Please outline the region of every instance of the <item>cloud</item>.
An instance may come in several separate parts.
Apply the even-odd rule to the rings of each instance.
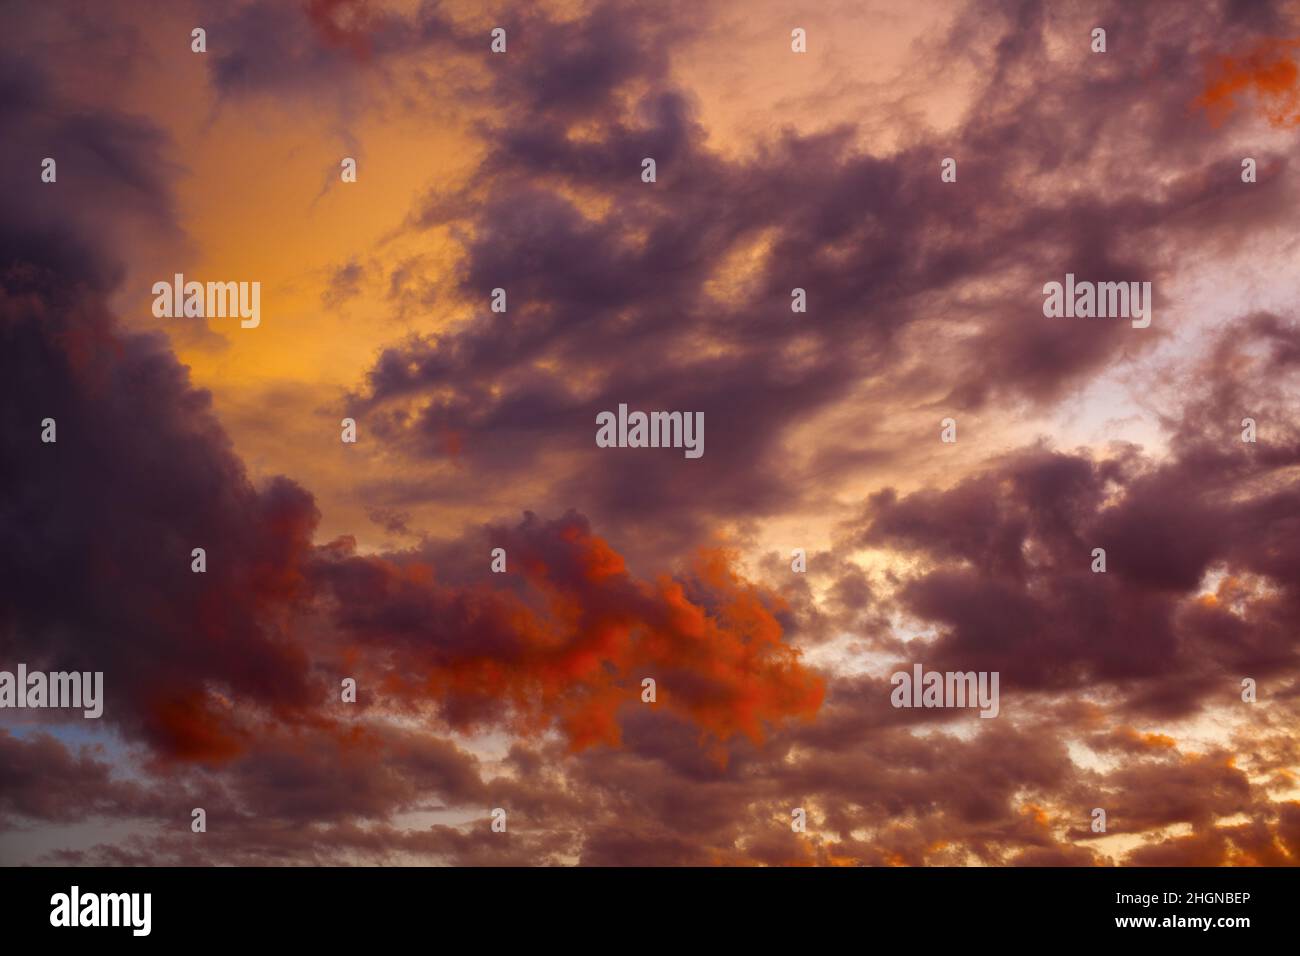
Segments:
[[[442,717],[463,728],[508,718],[519,733],[537,732],[556,722],[574,748],[620,743],[619,713],[640,706],[643,678],[657,680],[660,707],[682,716],[722,743],[739,734],[760,743],[769,723],[814,716],[821,699],[820,681],[800,665],[797,653],[782,641],[782,628],[774,613],[775,597],[736,576],[725,552],[703,552],[688,573],[643,581],[629,575],[620,556],[592,532],[584,517],[574,513],[546,523],[529,513],[517,527],[494,526],[480,539],[444,548],[446,565],[461,568],[442,583],[433,563],[400,556],[381,558],[355,555],[346,540],[323,549],[313,573],[335,603],[333,615],[345,643],[363,648],[383,648],[390,666],[369,669],[367,684],[383,686],[386,701],[403,700],[415,707],[435,704]],[[507,574],[489,571],[488,553],[496,546],[506,551]],[[466,566],[483,570],[467,576]]]
[[[431,189],[407,218],[409,233],[446,228],[463,243],[455,290],[473,317],[461,325],[387,345],[349,401],[393,455],[424,468],[422,480],[387,503],[403,509],[418,497],[456,497],[464,472],[483,472],[525,487],[539,471],[549,480],[526,505],[555,513],[578,505],[598,523],[620,529],[614,543],[634,561],[664,558],[720,528],[818,506],[822,490],[854,480],[865,462],[882,470],[906,454],[884,434],[889,418],[932,407],[978,415],[998,405],[1048,409],[1097,376],[1153,350],[1178,322],[1163,291],[1181,261],[1228,238],[1277,226],[1289,186],[1275,173],[1285,157],[1265,156],[1259,190],[1243,200],[1236,176],[1218,175],[1224,157],[1183,108],[1201,73],[1194,51],[1248,32],[1244,21],[1225,29],[1211,12],[1180,26],[1180,44],[1160,46],[1158,70],[1148,57],[1048,58],[1064,27],[1049,19],[993,11],[980,29],[961,16],[939,45],[943,56],[976,64],[977,78],[969,110],[952,131],[911,130],[891,155],[865,151],[849,125],[803,135],[775,128],[739,152],[712,144],[696,99],[663,64],[664,33],[634,17],[615,20],[603,8],[563,28],[564,42],[610,50],[633,46],[603,90],[623,90],[622,96],[576,97],[568,77],[537,69],[525,97],[507,70],[493,76],[497,107],[482,133],[486,153],[468,182]],[[594,416],[620,404],[703,412],[710,437],[704,458],[688,463],[651,451],[595,449]],[[1041,287],[1068,272],[1091,281],[1154,281],[1156,325],[1139,335],[1123,320],[1044,321]],[[541,57],[556,70],[577,70],[586,60],[555,59],[550,46],[522,51],[525,67]],[[1152,34],[1156,22],[1116,9],[1125,36]],[[848,406],[864,400],[882,408],[842,434]],[[940,182],[939,160],[957,153],[959,184]],[[1162,169],[1160,186],[1136,186],[1129,170]],[[487,311],[492,288],[509,291],[507,314]],[[657,158],[658,183],[640,182],[640,160]],[[794,287],[808,291],[808,314],[789,311]],[[1132,136],[1130,124],[1155,122],[1152,136]]]
[[[1300,39],[1262,38],[1242,54],[1217,56],[1207,73],[1206,86],[1194,104],[1204,109],[1214,122],[1220,123],[1238,107],[1237,97],[1247,92],[1255,93],[1257,107],[1271,125],[1284,128],[1300,124],[1300,70],[1297,66],[1297,57],[1300,53]]]
[[[80,821],[97,814],[146,815],[150,813],[146,789],[139,784],[115,779],[111,764],[94,747],[81,747],[75,754],[54,736],[39,732],[20,738],[0,728],[0,833],[9,829],[22,819],[58,822]]]
[[[1169,457],[1156,462],[1132,446],[1118,446],[1105,458],[1086,451],[1064,454],[1039,445],[1015,451],[946,490],[924,489],[902,497],[888,487],[871,495],[862,516],[844,527],[846,546],[886,548],[924,558],[917,572],[904,576],[896,593],[899,608],[939,627],[939,636],[926,653],[929,667],[1000,670],[1008,688],[1124,687],[1131,707],[1170,714],[1198,708],[1215,680],[1230,695],[1244,673],[1289,673],[1297,663],[1283,624],[1300,606],[1294,583],[1295,548],[1279,537],[1299,502],[1289,471],[1300,464],[1300,442],[1284,405],[1300,383],[1295,348],[1296,328],[1267,315],[1224,332],[1199,372],[1200,386],[1186,397]],[[1236,409],[1254,409],[1274,430],[1266,447],[1242,442]],[[1221,599],[1204,597],[1203,584],[1214,569],[1227,574]],[[1093,548],[1105,549],[1106,572],[1093,572]]]
[[[930,129],[895,107],[802,133],[771,123],[721,143],[716,103],[689,85],[679,57],[718,25],[688,4],[650,13],[597,3],[569,16],[509,9],[510,54],[492,57],[484,24],[435,3],[407,13],[358,2],[247,3],[211,13],[208,90],[222,106],[347,120],[364,103],[381,119],[451,115],[481,151],[469,175],[390,201],[391,243],[314,272],[327,309],[381,302],[421,321],[409,338],[385,343],[346,401],[397,477],[348,489],[359,513],[408,545],[381,549],[319,532],[329,479],[318,455],[288,476],[252,478],[217,410],[161,336],[126,331],[108,306],[142,250],[212,225],[185,220],[172,193],[181,170],[164,123],[93,105],[88,86],[32,68],[67,38],[48,20],[26,29],[32,54],[0,64],[6,176],[34,186],[0,196],[0,369],[15,398],[1,410],[0,657],[38,667],[106,672],[102,747],[42,712],[21,733],[0,731],[0,854],[68,864],[342,863],[816,865],[1294,864],[1300,857],[1294,788],[1300,435],[1293,420],[1300,339],[1290,316],[1249,307],[1212,335],[1166,289],[1244,241],[1285,237],[1294,198],[1284,141],[1260,159],[1261,180],[1242,193],[1236,148],[1186,106],[1205,90],[1205,57],[1242,48],[1213,85],[1215,110],[1249,91],[1289,103],[1281,15],[1263,5],[1213,4],[1177,13],[1116,3],[1106,10],[1114,54],[1090,57],[1067,16],[1044,4],[970,5],[915,46],[910,65],[951,67],[967,109],[946,129]],[[938,471],[923,469],[912,423],[945,408],[981,423],[1052,412],[1114,370],[1147,360],[1162,447],[1017,439]],[[1155,328],[1043,321],[1040,287],[1069,270],[1081,278],[1157,282]],[[1001,718],[890,707],[888,666],[922,658],[928,668],[1001,671]],[[594,447],[595,413],[620,404],[706,413],[705,458]],[[809,551],[805,576],[769,541],[792,537]],[[59,188],[36,188],[40,156],[58,153]],[[434,231],[460,249],[454,265],[420,245]],[[186,831],[195,805],[216,823],[200,842]],[[958,184],[940,182],[938,161],[958,158]],[[1094,835],[1089,813],[1106,807],[1113,830]],[[486,309],[494,287],[509,290],[507,314]],[[1244,675],[1259,681],[1258,704],[1239,700]],[[58,443],[39,442],[42,418],[58,420]],[[1244,415],[1259,421],[1258,443],[1239,440]],[[509,810],[506,835],[486,824],[495,806]],[[340,701],[341,678],[358,680],[357,704]],[[809,312],[790,312],[793,287],[808,291]],[[656,184],[638,178],[646,155],[658,160]],[[1107,573],[1091,573],[1092,548],[1106,548]],[[192,548],[206,549],[207,572],[190,572]],[[507,573],[490,571],[494,547],[506,550]],[[807,833],[789,827],[794,807],[808,812]],[[810,517],[837,533],[813,540]]]

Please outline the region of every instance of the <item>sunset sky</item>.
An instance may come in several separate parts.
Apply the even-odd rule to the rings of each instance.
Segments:
[[[1293,3],[682,0],[512,3],[303,0],[32,2],[0,6],[0,669],[103,672],[104,717],[66,710],[0,709],[0,864],[1300,865],[1300,185],[1300,7]],[[892,707],[890,675],[914,667],[1000,674],[1000,713]],[[596,415],[619,407],[704,413],[704,450],[596,447]],[[153,285],[179,273],[194,281],[260,282],[260,320],[155,316]],[[1152,283],[1152,320],[1044,316],[1044,284],[1078,281]]]

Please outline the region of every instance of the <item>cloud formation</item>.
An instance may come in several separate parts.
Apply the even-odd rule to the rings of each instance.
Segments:
[[[1292,287],[1295,15],[1274,4],[1105,5],[1088,19],[1050,3],[917,5],[921,29],[897,67],[792,58],[769,79],[788,99],[729,77],[716,44],[787,54],[788,14],[768,8],[505,5],[488,16],[468,4],[247,3],[141,13],[115,11],[73,71],[55,69],[85,32],[44,15],[18,23],[0,63],[0,171],[18,187],[0,195],[0,476],[0,666],[104,671],[105,720],[90,731],[56,711],[6,712],[0,730],[0,862],[241,864],[438,862],[468,865],[1292,865],[1300,860],[1297,621],[1300,617],[1300,379]],[[137,315],[139,271],[184,255],[245,270],[293,265],[268,291],[266,322],[221,357],[191,329]],[[703,412],[709,435],[704,457],[595,446],[596,414],[619,405]],[[890,672],[912,665],[1002,675],[1001,716],[890,706]],[[1041,286],[1071,272],[1082,280],[1154,282],[1154,325],[1043,316]],[[938,112],[880,91],[939,69],[948,77]],[[257,176],[214,180],[206,151],[257,157]],[[199,56],[159,38],[204,21],[211,52]],[[789,110],[816,81],[827,121],[810,126]],[[358,184],[335,184],[340,144],[366,157]],[[1093,18],[1108,25],[1109,52],[1087,49]],[[510,52],[491,54],[487,30],[502,22]],[[192,807],[209,812],[203,841],[187,832]],[[341,417],[360,423],[356,447],[337,441]],[[42,157],[58,157],[58,183],[39,183]],[[296,360],[326,338],[330,365]],[[321,225],[355,194],[343,230]],[[957,444],[938,441],[946,416],[959,422]],[[487,826],[493,808],[508,810],[508,833]],[[1242,156],[1258,159],[1258,181],[1241,180]]]

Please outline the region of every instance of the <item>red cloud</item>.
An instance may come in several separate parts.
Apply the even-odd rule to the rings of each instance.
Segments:
[[[454,724],[469,726],[507,720],[518,733],[535,733],[558,725],[574,750],[621,741],[619,715],[624,707],[655,706],[693,722],[704,736],[720,743],[739,735],[761,743],[767,726],[794,717],[812,719],[823,700],[824,682],[801,664],[798,651],[782,641],[781,600],[739,577],[725,551],[699,552],[689,574],[644,581],[631,576],[619,554],[590,531],[584,518],[574,513],[544,525],[530,515],[517,529],[493,529],[493,540],[508,549],[508,575],[485,574],[461,586],[441,583],[427,563],[354,556],[346,542],[323,549],[321,574],[339,599],[336,618],[349,637],[371,648],[381,673],[371,675],[387,699],[414,706],[432,702]],[[642,680],[656,680],[656,703],[641,703]]]
[[[369,33],[372,23],[373,15],[366,0],[308,0],[304,11],[326,45],[347,49],[358,60],[363,62],[369,59],[371,52]]]
[[[1196,106],[1206,109],[1211,119],[1216,125],[1224,120],[1237,106],[1235,95],[1253,88],[1270,123],[1279,127],[1292,127],[1300,124],[1300,71],[1296,59],[1300,40],[1270,39],[1259,42],[1252,50],[1241,56],[1223,56],[1216,58],[1208,72],[1205,89],[1195,102]]]

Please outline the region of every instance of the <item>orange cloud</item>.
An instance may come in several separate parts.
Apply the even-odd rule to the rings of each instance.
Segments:
[[[1300,70],[1296,60],[1300,40],[1265,39],[1243,56],[1222,56],[1215,59],[1207,72],[1206,88],[1193,104],[1205,109],[1214,125],[1221,123],[1237,106],[1236,95],[1253,90],[1270,124],[1280,127],[1300,126]]]
[[[588,530],[585,519],[573,514],[544,526],[532,520],[505,535],[513,581],[497,574],[463,587],[436,582],[428,565],[347,555],[346,541],[321,551],[367,585],[347,592],[346,625],[360,641],[390,648],[378,676],[385,698],[414,708],[435,701],[443,715],[460,726],[506,721],[521,735],[559,727],[574,750],[621,743],[620,715],[625,707],[658,707],[691,721],[715,746],[739,735],[760,744],[770,727],[792,718],[812,719],[823,701],[824,681],[802,664],[798,650],[783,641],[780,598],[739,577],[726,551],[701,550],[686,574],[645,581],[631,575],[618,552]],[[414,630],[395,636],[386,622],[415,619]],[[656,701],[642,702],[643,679],[656,681]]]

